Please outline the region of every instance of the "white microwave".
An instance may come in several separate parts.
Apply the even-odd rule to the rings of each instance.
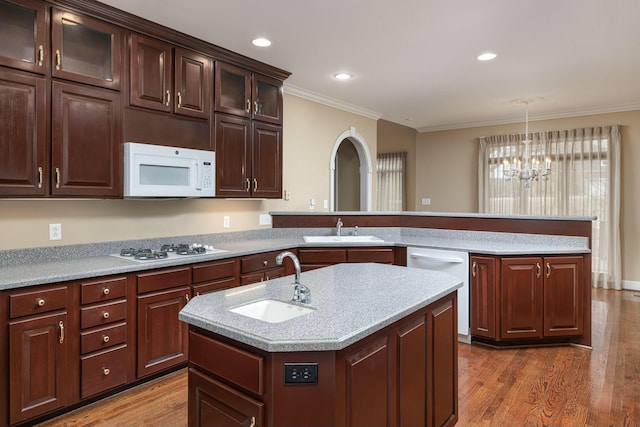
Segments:
[[[123,189],[124,197],[215,197],[215,152],[211,151],[162,146],[130,142],[125,142],[124,147],[124,170]]]

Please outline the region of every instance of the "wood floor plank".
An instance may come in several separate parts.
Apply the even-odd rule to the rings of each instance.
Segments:
[[[593,318],[592,349],[572,346],[508,349],[495,349],[478,345],[459,344],[459,418],[457,426],[466,427],[520,426],[525,427],[640,427],[640,299],[631,292],[594,289],[592,312]],[[187,427],[187,374],[185,369],[44,423],[39,426],[98,427],[114,426],[133,427]]]

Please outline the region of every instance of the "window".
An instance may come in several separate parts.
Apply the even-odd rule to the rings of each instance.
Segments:
[[[401,211],[405,209],[405,186],[406,152],[398,152],[396,153],[378,153],[377,158],[377,211]]]

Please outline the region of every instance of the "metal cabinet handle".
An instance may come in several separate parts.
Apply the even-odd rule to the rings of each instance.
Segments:
[[[178,103],[177,107],[180,108],[181,108],[182,101],[181,98],[181,92],[177,92],[177,97]]]
[[[103,291],[103,295],[109,295],[110,291],[110,289],[108,288],[104,288]]]
[[[109,312],[103,312],[102,316],[104,319],[108,319],[109,317]]]
[[[536,277],[539,278],[541,273],[541,268],[540,263],[536,263]]]
[[[254,114],[255,116],[258,112],[258,105],[257,101],[254,101]]]
[[[188,293],[186,295],[185,293],[185,297],[187,304],[190,300],[190,297]]]
[[[38,50],[38,66],[43,66],[44,58],[44,49],[43,45],[39,45]]]
[[[475,277],[477,273],[477,262],[474,261],[472,264],[472,276]]]
[[[55,66],[56,70],[60,70],[61,64],[61,54],[60,50],[56,49],[55,54]]]
[[[266,260],[263,261],[263,266],[267,266],[268,265],[268,261]]]
[[[256,192],[258,188],[258,186],[257,180],[255,177],[253,180],[253,191]]]
[[[168,106],[170,105],[170,101],[171,97],[170,92],[169,90],[166,90],[166,100],[165,105]]]
[[[249,192],[250,190],[250,179],[248,178],[246,178],[246,192]]]
[[[40,297],[37,301],[37,305],[40,307],[43,307],[45,304],[45,299],[41,298]]]
[[[551,274],[550,262],[549,264],[547,261],[546,266],[546,277],[549,278]]]
[[[43,180],[43,169],[42,167],[38,167],[38,188],[42,188]]]
[[[110,369],[108,368],[103,368],[103,374],[106,376],[110,374]]]
[[[108,343],[110,339],[111,338],[107,335],[103,335],[103,341],[104,343]]]
[[[56,167],[55,169],[56,179],[56,188],[60,188],[60,169]]]
[[[251,417],[250,427],[255,427],[256,423],[256,420],[254,416]]]
[[[63,321],[59,321],[59,331],[60,329],[59,336],[59,342],[60,344],[64,343],[65,334],[64,331],[64,325]]]
[[[246,102],[246,111],[248,114],[251,110],[251,103],[250,99],[247,99]]]

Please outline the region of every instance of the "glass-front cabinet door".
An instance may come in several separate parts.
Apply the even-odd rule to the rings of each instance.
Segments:
[[[0,65],[43,74],[47,73],[49,60],[49,41],[47,28],[48,22],[48,9],[44,3],[34,0],[0,0]]]
[[[91,18],[54,8],[52,22],[52,76],[60,78],[119,90],[121,85],[122,51],[123,36],[121,28]]]
[[[247,70],[228,64],[217,62],[215,68],[215,110],[221,112],[232,114],[237,116],[250,117],[252,108],[251,93],[251,72]]]
[[[282,97],[282,82],[272,78],[258,74],[254,74],[253,79],[253,118],[260,121],[278,124],[282,124],[282,110],[283,106]]]

